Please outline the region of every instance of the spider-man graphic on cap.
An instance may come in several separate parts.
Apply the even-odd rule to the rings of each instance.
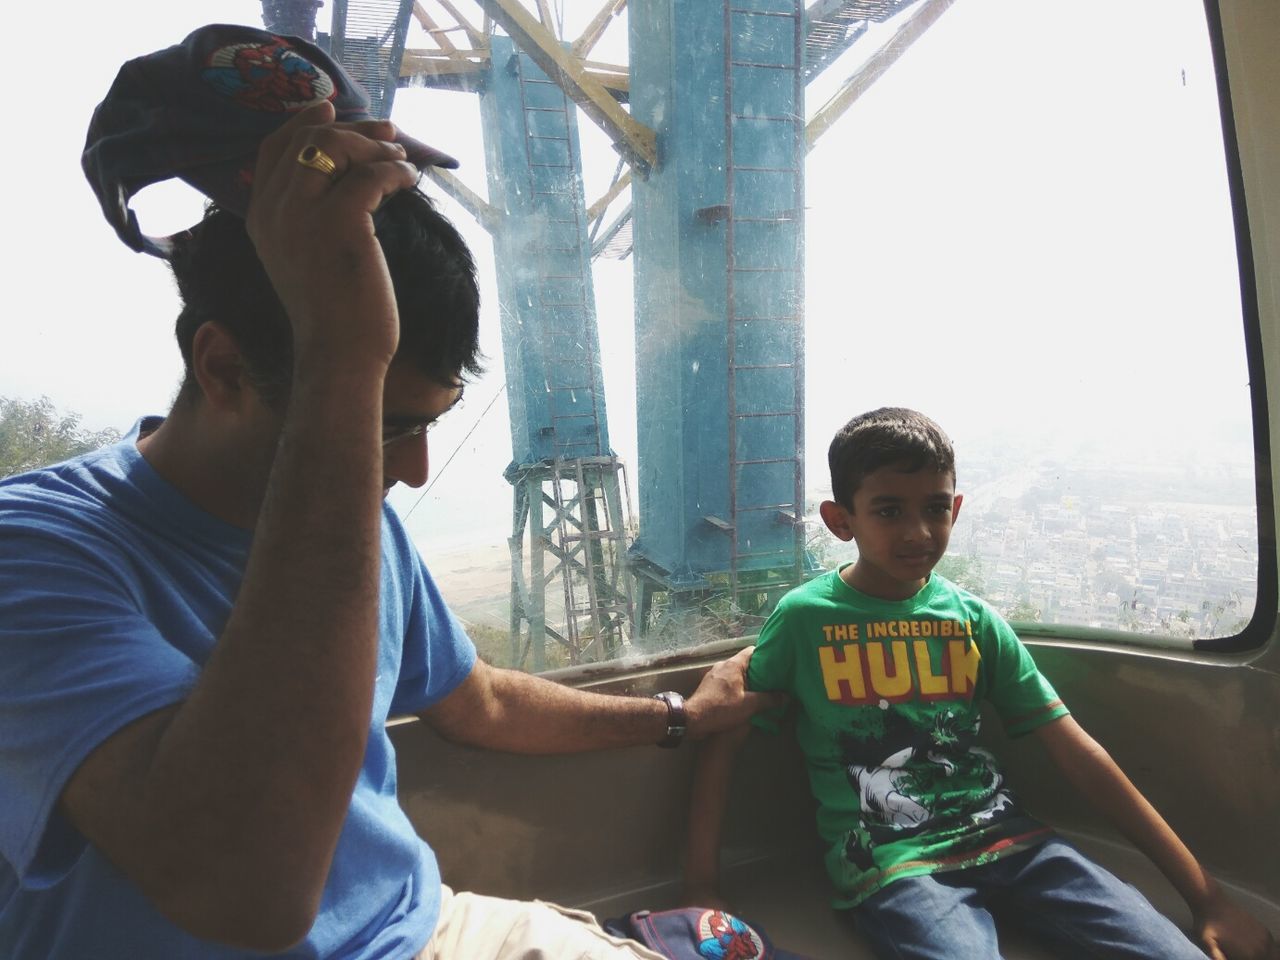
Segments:
[[[699,922],[700,940],[697,951],[708,960],[754,960],[763,956],[764,949],[762,941],[746,923],[728,913],[716,910],[704,913]]]
[[[273,37],[269,42],[236,44],[221,48],[210,57],[208,66],[201,74],[218,92],[249,108],[271,112],[294,111],[334,96],[335,87],[328,74],[297,53],[282,39]]]

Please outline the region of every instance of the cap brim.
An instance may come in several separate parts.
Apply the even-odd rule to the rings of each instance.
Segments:
[[[421,142],[401,132],[396,139],[405,149],[408,161],[412,163],[420,169],[432,166],[449,169],[455,169],[459,167],[459,162],[451,156],[435,148]]]
[[[243,218],[247,213],[254,160],[254,155],[246,155],[232,160],[201,165],[176,172],[175,176],[189,184],[221,207]],[[125,243],[133,249],[167,259],[172,251],[173,237],[154,237],[143,234],[132,211],[126,205],[117,214],[121,219],[113,219],[109,212],[108,217]],[[406,150],[406,159],[421,170],[431,167],[454,170],[460,163],[448,154],[401,133],[396,139]],[[130,189],[129,196],[136,192]]]

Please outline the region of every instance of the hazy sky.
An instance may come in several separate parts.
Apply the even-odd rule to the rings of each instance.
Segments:
[[[852,414],[887,403],[916,406],[938,418],[962,447],[1032,440],[1071,450],[1088,440],[1168,442],[1176,454],[1190,431],[1233,442],[1227,455],[1247,458],[1247,391],[1234,246],[1209,49],[1199,0],[1117,0],[1091,19],[1072,7],[1019,0],[959,0],[822,140],[807,162],[807,427],[811,486],[820,486],[826,439]],[[175,42],[201,22],[261,23],[259,1],[76,3],[56,15],[61,59],[40,43],[12,44],[0,69],[11,99],[20,91],[24,120],[0,158],[7,195],[0,396],[46,396],[93,427],[126,428],[140,414],[165,411],[181,372],[171,332],[177,304],[163,263],[125,249],[102,219],[77,163],[90,113],[124,60]],[[461,450],[410,518],[418,537],[501,536],[510,530],[510,491],[499,475],[511,457],[489,239],[459,208],[444,204],[476,248],[485,281],[484,343],[494,372],[468,390],[467,403],[432,435],[433,470]],[[631,260],[597,262],[595,278],[612,440],[628,464],[636,462]],[[393,120],[462,159],[464,181],[485,193],[478,109],[473,95],[401,90]],[[616,161],[586,118],[581,121],[588,203],[603,192]],[[150,233],[178,228],[199,214],[196,201],[177,207],[144,196],[137,206]],[[27,3],[8,10],[11,37],[49,37],[51,14]],[[812,114],[873,43],[868,37],[809,90]],[[617,27],[594,57],[620,59],[626,39]],[[394,501],[405,510],[420,493],[405,490]],[[599,4],[573,0],[580,18]]]

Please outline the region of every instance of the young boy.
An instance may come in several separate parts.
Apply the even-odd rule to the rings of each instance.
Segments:
[[[834,499],[821,504],[821,517],[838,539],[857,542],[858,558],[785,596],[761,631],[747,674],[752,690],[788,692],[797,708],[796,733],[807,762],[837,908],[848,908],[878,957],[989,960],[1000,955],[987,902],[1002,899],[1068,956],[1190,959],[1205,955],[1131,887],[1112,876],[1021,810],[992,755],[976,745],[981,700],[990,701],[1011,736],[1035,732],[1063,773],[1163,871],[1191,907],[1198,935],[1212,957],[1265,958],[1280,954],[1267,930],[1226,896],[1104,750],[1079,727],[1008,625],[987,604],[932,572],[944,553],[963,498],[955,492],[954,453],[949,439],[931,419],[905,408],[882,408],[854,418],[835,436],[828,453]],[[733,752],[745,737],[745,726],[704,746],[693,796],[685,890],[694,901],[718,903],[718,845]]]

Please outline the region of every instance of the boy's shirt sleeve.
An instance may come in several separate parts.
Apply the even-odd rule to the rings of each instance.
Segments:
[[[775,609],[761,629],[747,671],[747,686],[750,691],[792,693],[795,673],[795,645],[790,639],[788,605],[785,598]],[[789,707],[783,706],[758,712],[752,719],[753,724],[764,731],[777,734]]]
[[[1038,669],[1029,651],[1006,621],[992,609],[985,607],[982,627],[986,640],[981,651],[987,687],[986,696],[998,712],[1005,730],[1010,737],[1022,736],[1053,720],[1069,714],[1069,710],[1049,682]]]

